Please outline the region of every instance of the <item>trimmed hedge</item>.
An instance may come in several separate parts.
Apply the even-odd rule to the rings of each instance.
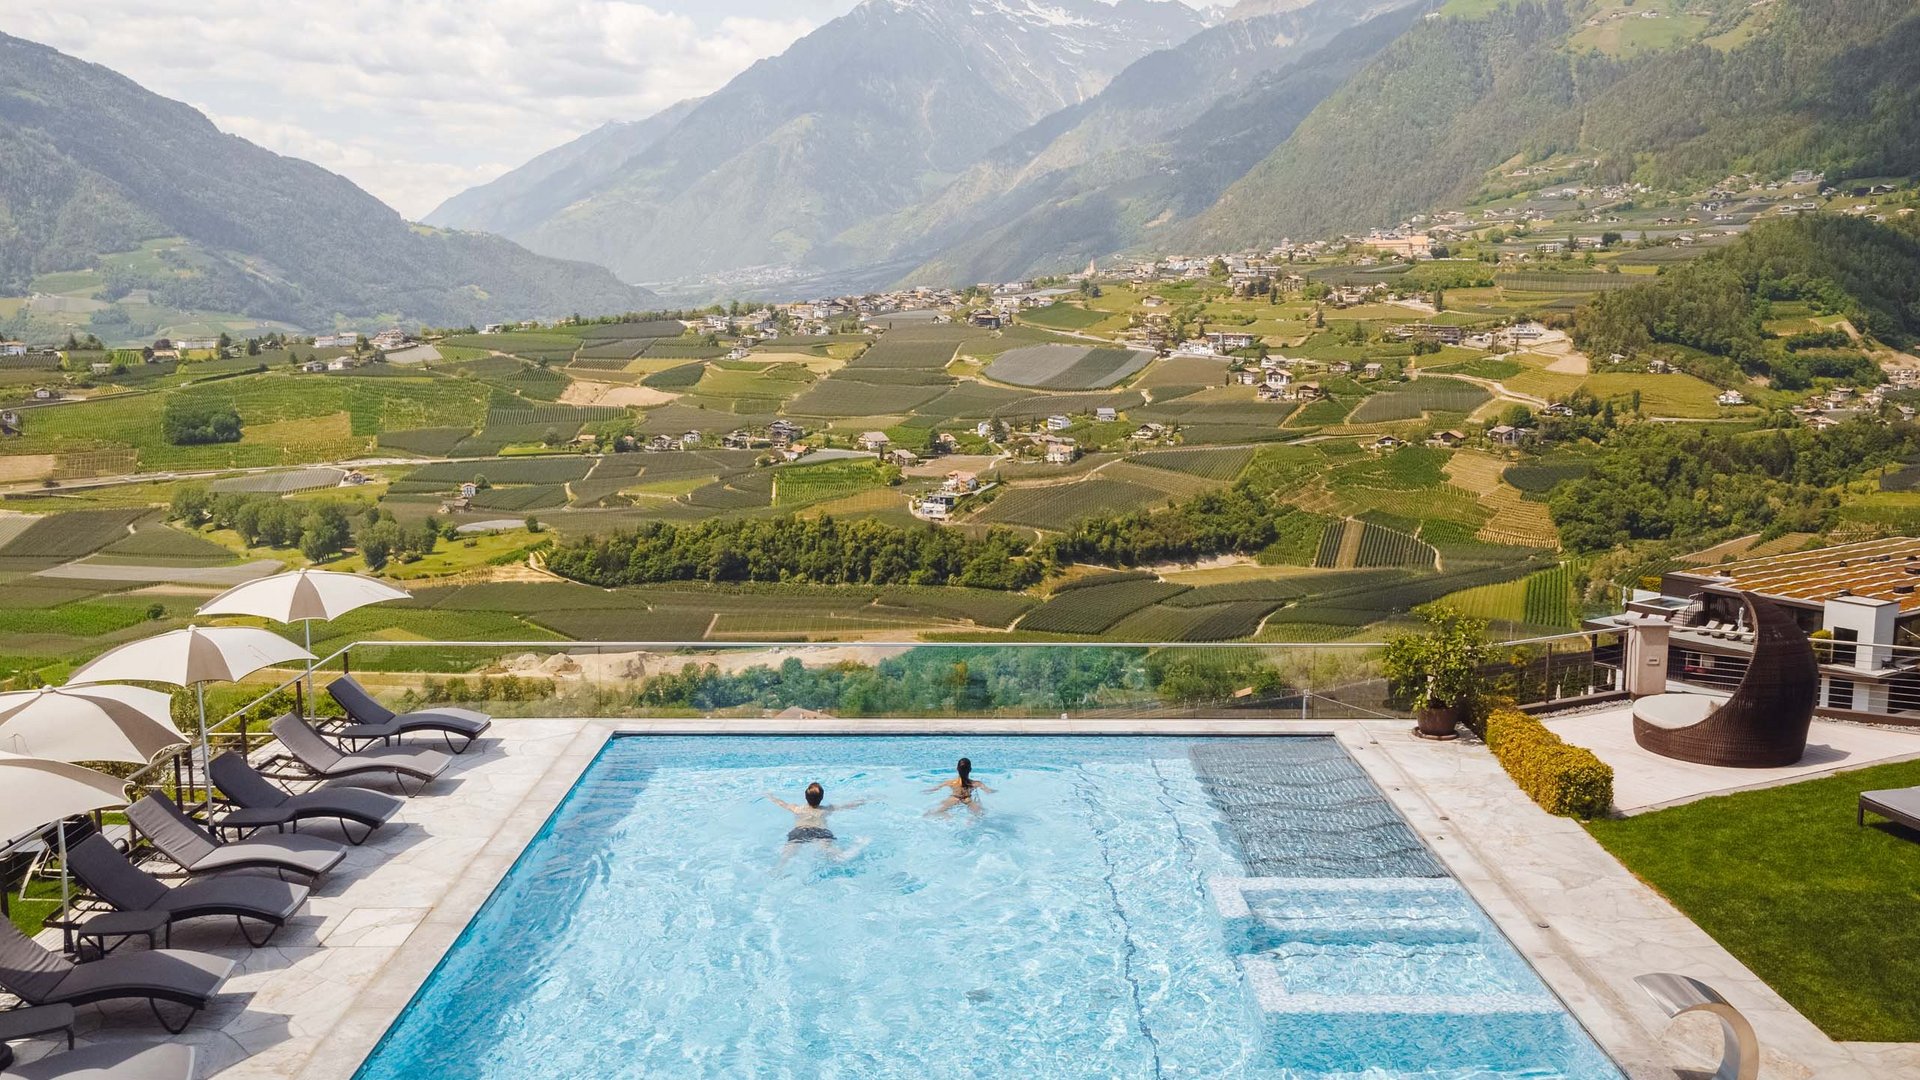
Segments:
[[[1488,715],[1485,725],[1485,739],[1492,752],[1521,790],[1551,814],[1589,819],[1610,813],[1613,802],[1613,770],[1588,750],[1567,744],[1533,716],[1513,708],[1497,708]]]

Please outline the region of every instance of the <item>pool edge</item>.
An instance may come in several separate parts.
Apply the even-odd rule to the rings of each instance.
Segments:
[[[587,719],[489,838],[471,866],[372,978],[355,1003],[320,1040],[294,1077],[298,1080],[351,1080],[610,741],[622,735],[831,736],[925,735],[930,734],[1168,736],[1318,736],[1335,738],[1591,1039],[1632,1080],[1672,1080],[1676,1073],[1656,1060],[1656,1036],[1637,1020],[1639,1015],[1579,959],[1578,952],[1528,913],[1523,887],[1514,883],[1472,845],[1462,841],[1429,792],[1386,750],[1381,738],[1404,734],[1404,725],[1353,721],[1271,720],[985,720],[974,718],[933,718],[922,720],[750,721]]]

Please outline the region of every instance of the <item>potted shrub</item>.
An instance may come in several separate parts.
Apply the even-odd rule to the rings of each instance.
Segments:
[[[1456,726],[1470,717],[1477,693],[1480,672],[1487,661],[1486,621],[1468,617],[1449,608],[1441,607],[1421,611],[1429,627],[1422,631],[1396,635],[1389,639],[1382,660],[1382,671],[1396,691],[1406,695],[1409,707],[1417,717],[1416,734],[1431,738],[1455,738]]]

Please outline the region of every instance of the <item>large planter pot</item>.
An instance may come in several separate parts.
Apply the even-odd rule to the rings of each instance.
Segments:
[[[1430,739],[1457,739],[1457,727],[1469,717],[1466,706],[1449,705],[1445,706],[1437,705],[1417,712],[1415,734],[1420,737]]]

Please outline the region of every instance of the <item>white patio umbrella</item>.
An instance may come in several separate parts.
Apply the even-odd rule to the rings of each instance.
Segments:
[[[47,687],[28,691],[0,694],[0,750],[64,762],[101,761],[147,764],[161,752],[188,743],[171,721],[171,695],[138,687],[110,685],[85,685],[72,687]]]
[[[248,627],[188,627],[118,646],[80,668],[69,677],[68,685],[121,681],[157,682],[195,688],[201,760],[209,757],[203,685],[212,681],[235,681],[265,667],[297,660],[313,660],[312,653],[287,639],[264,629]]]
[[[376,603],[409,598],[411,593],[381,581],[347,573],[309,569],[302,569],[242,583],[216,596],[198,609],[201,615],[251,615],[285,623],[302,622],[306,647],[312,651],[311,626],[313,621],[329,621],[358,608]],[[313,671],[309,663],[309,680]]]
[[[0,836],[12,840],[53,822],[95,811],[127,805],[125,782],[109,775],[66,762],[0,751]],[[59,829],[63,908],[69,898],[65,867],[65,827]]]

